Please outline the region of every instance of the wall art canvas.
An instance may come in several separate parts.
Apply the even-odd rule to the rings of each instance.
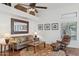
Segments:
[[[38,30],[43,30],[43,24],[38,24]]]
[[[28,21],[20,20],[12,18],[11,19],[11,34],[21,34],[28,33],[29,29],[29,22]]]
[[[50,30],[50,24],[44,24],[44,30]]]
[[[58,23],[52,23],[51,25],[51,29],[54,30],[58,30],[59,26]]]

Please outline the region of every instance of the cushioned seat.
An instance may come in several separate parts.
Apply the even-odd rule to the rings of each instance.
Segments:
[[[70,36],[68,35],[64,35],[61,41],[56,40],[58,41],[56,43],[52,43],[51,46],[52,46],[52,50],[56,51],[63,50],[67,56],[66,52],[66,48],[67,46],[70,42]]]
[[[30,41],[31,43],[33,39],[33,35],[28,35],[26,36],[21,36],[13,37],[16,42],[15,48],[16,50],[21,49],[27,47],[27,45]]]

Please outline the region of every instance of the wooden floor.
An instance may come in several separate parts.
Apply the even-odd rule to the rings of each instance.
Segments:
[[[0,53],[0,56],[65,56],[65,53],[62,51],[55,52],[51,50],[51,49],[50,45],[46,45],[46,48],[42,47],[44,46],[42,45],[38,47],[36,47],[36,53],[34,53],[33,47],[29,47],[29,50],[27,52],[27,48],[22,49],[14,52],[10,51],[6,51],[4,54],[4,52]],[[79,49],[73,48],[68,48],[68,50],[67,54],[70,56],[79,56]]]

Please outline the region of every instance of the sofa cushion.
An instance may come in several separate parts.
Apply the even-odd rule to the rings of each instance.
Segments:
[[[20,37],[20,42],[25,42],[26,40],[26,38],[24,37]]]
[[[15,40],[17,43],[21,43],[21,42],[20,38],[16,37]]]

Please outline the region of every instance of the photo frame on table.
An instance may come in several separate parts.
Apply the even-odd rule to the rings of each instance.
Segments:
[[[29,22],[24,20],[14,19],[16,18],[11,18],[11,34],[25,34],[29,32]]]
[[[58,30],[59,26],[58,23],[52,23],[51,25],[51,29],[54,30]]]

